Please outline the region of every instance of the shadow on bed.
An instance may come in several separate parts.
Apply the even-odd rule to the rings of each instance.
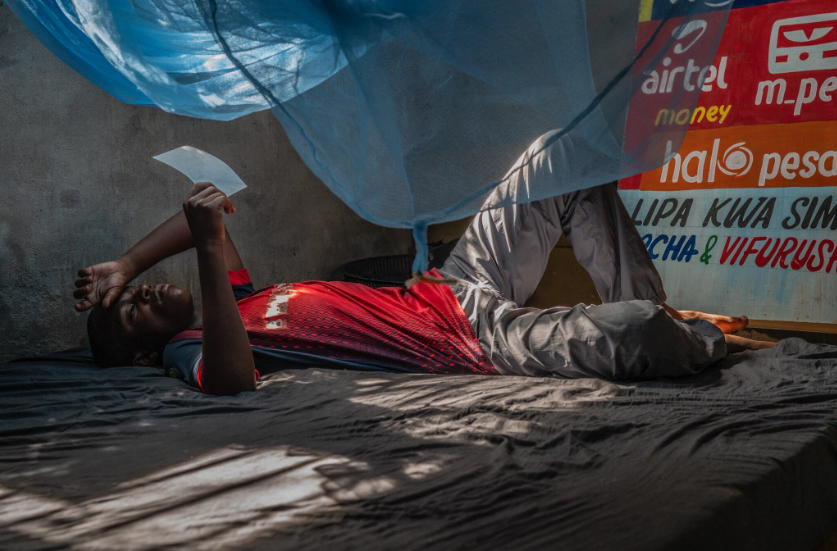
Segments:
[[[723,365],[692,378],[627,384],[514,377],[404,375],[313,369],[289,371],[265,377],[258,392],[227,398],[205,396],[152,368],[97,369],[82,349],[0,365],[0,549],[293,549],[308,548],[425,549],[429,548],[560,549],[812,549],[837,527],[837,348],[791,339],[770,350],[730,357]]]

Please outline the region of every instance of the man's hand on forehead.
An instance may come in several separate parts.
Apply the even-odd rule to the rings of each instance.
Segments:
[[[220,244],[223,248],[231,269],[238,270],[243,267],[234,245],[225,246],[226,232],[223,221],[223,212],[230,214],[236,212],[232,201],[212,184],[204,182],[193,186],[183,204],[183,209],[157,227],[117,259],[85,267],[78,271],[73,297],[78,300],[74,308],[81,313],[101,303],[105,309],[113,304],[131,281],[161,261],[186,250],[195,245]]]
[[[72,296],[80,301],[75,305],[75,309],[80,312],[85,311],[100,303],[106,308],[119,297],[131,279],[130,269],[121,259],[97,264],[83,268],[78,271],[79,278],[75,282],[75,289]]]

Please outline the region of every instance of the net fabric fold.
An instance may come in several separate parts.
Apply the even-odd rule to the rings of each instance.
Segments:
[[[412,228],[417,242],[416,272],[426,269],[426,229],[429,224],[462,218],[485,208],[530,201],[608,182],[662,165],[667,152],[676,151],[687,127],[662,129],[653,124],[659,110],[693,108],[701,86],[673,85],[651,94],[643,90],[644,82],[689,61],[700,67],[711,65],[731,1],[641,0],[422,0],[227,0],[9,0],[10,7],[49,49],[87,78],[126,103],[155,105],[171,113],[224,121],[271,108],[307,166],[350,207],[367,220],[389,227]],[[505,185],[497,201],[484,203],[496,186]],[[650,38],[637,42],[640,26]],[[624,133],[626,118],[632,118],[631,133]],[[641,23],[640,12],[657,14]]]

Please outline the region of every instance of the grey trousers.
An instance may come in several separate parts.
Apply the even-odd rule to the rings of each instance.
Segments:
[[[639,379],[693,374],[724,357],[727,352],[722,332],[710,323],[698,320],[676,321],[660,305],[666,298],[661,279],[613,184],[608,184],[534,202],[486,210],[477,215],[440,271],[461,281],[451,286],[481,344],[498,371],[504,374],[573,378],[594,377],[616,380]],[[541,309],[521,307],[535,290],[546,269],[548,257],[563,231],[571,242],[577,259],[590,275],[604,304]],[[494,204],[507,190],[497,188],[486,204]]]

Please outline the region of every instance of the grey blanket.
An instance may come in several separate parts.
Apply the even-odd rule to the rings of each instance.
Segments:
[[[730,357],[717,367],[689,379],[622,384],[599,381],[506,377],[406,375],[308,369],[265,376],[258,392],[225,398],[205,396],[152,368],[97,369],[79,351],[0,365],[0,549],[295,549],[464,549],[661,550],[665,549],[810,550],[837,528],[837,348],[791,339],[773,349]]]

